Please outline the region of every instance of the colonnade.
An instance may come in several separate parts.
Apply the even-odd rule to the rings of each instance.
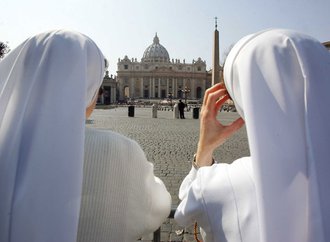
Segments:
[[[171,92],[173,98],[180,98],[179,93],[183,90],[189,90],[188,98],[195,99],[202,97],[206,89],[206,80],[200,79],[182,78],[160,77],[144,77],[140,78],[132,78],[128,80],[128,85],[124,86],[120,92],[122,92],[122,96],[125,97],[124,89],[128,87],[129,89],[129,98],[167,98]],[[197,88],[201,89],[200,97],[197,97]]]

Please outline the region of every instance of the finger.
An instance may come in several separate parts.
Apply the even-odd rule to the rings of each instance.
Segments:
[[[225,127],[227,135],[228,135],[227,137],[231,136],[234,133],[238,130],[243,126],[245,122],[242,118],[239,118],[227,126]]]
[[[225,92],[227,93],[223,95],[216,103],[215,110],[218,112],[223,104],[228,100],[230,99],[230,98],[227,92]]]
[[[214,92],[215,91],[219,89],[224,88],[224,84],[222,83],[219,83],[215,84],[215,85],[211,87],[206,90],[204,95],[203,104],[204,106],[207,102],[207,101],[209,94]]]
[[[214,108],[218,99],[225,95],[227,93],[226,89],[222,89],[224,88],[220,89],[219,89],[215,91],[214,92],[209,94],[205,105],[209,108],[213,107]]]

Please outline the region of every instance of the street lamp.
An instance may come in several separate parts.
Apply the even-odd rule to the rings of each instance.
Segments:
[[[182,90],[180,91],[184,93],[185,101],[186,107],[187,105],[187,94],[190,93],[190,89],[186,88],[188,87],[186,85],[185,88]]]

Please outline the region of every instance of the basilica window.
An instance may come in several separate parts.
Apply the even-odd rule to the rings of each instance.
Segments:
[[[124,69],[128,70],[126,69],[128,69],[128,65],[124,65]]]
[[[201,67],[199,65],[197,68],[198,71],[201,71]]]

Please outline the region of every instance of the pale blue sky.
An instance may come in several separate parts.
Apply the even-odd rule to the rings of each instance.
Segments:
[[[220,42],[220,58],[221,63],[229,47],[245,35],[267,28],[288,28],[307,33],[322,42],[330,40],[330,26],[329,22],[330,0],[192,0],[55,0],[46,1],[42,0],[1,0],[0,31],[0,41],[7,41],[12,49],[31,35],[50,29],[66,28],[79,31],[89,36],[96,42],[110,62],[110,74],[116,74],[118,58],[123,58],[126,54],[130,58],[136,58],[140,61],[144,51],[152,42],[154,36],[157,31],[161,43],[168,51],[171,59],[184,59],[189,62],[200,57],[206,61],[208,69],[212,64],[212,54],[214,23],[214,16],[218,17],[218,26]]]

